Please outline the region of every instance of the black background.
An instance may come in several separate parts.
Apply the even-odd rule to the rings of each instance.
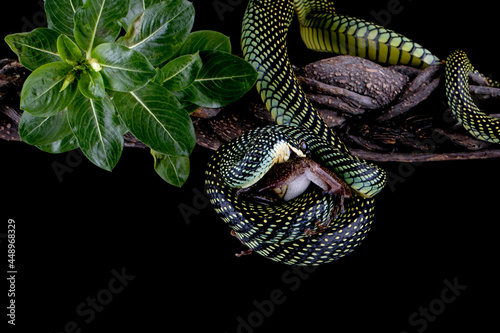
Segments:
[[[101,170],[76,153],[50,155],[25,144],[0,141],[1,199],[1,232],[6,232],[8,218],[16,221],[16,263],[18,271],[16,285],[16,328],[23,331],[29,328],[41,332],[62,332],[74,322],[82,332],[121,331],[131,330],[241,332],[301,331],[348,332],[380,331],[389,332],[423,332],[482,331],[497,327],[498,299],[498,254],[499,160],[434,163],[419,165],[389,163],[381,165],[394,174],[405,172],[404,182],[397,183],[394,192],[387,187],[377,200],[377,219],[365,242],[348,257],[310,272],[297,271],[255,255],[242,258],[233,257],[243,248],[197,192],[202,190],[204,166],[211,152],[197,146],[192,156],[192,175],[183,188],[177,189],[163,182],[153,170],[152,159],[147,150],[125,149],[121,161],[112,173]],[[389,27],[421,43],[443,58],[456,48],[463,48],[480,71],[499,78],[498,46],[499,34],[497,10],[493,2],[477,1],[468,3],[400,0],[399,13],[390,16]],[[247,1],[225,0],[232,10],[218,14],[212,0],[194,1],[197,14],[195,30],[212,29],[229,35],[238,54],[240,23]],[[2,35],[44,25],[39,1],[13,1],[12,9],[3,12]],[[104,298],[114,270],[135,277],[93,317],[79,314],[76,309],[98,295]],[[387,8],[394,0],[336,1],[337,11],[374,21],[372,12]],[[294,27],[290,40],[291,58],[297,65],[317,56],[305,50]],[[450,304],[439,303],[446,286],[445,280],[467,286]],[[430,304],[440,313],[434,318],[411,323],[408,318]],[[59,180],[54,169],[56,163],[68,166],[72,170]],[[2,325],[6,322],[7,286],[2,287]],[[7,252],[2,238],[2,272],[6,272]],[[2,44],[0,58],[15,56]],[[181,208],[197,213],[186,217],[181,214]],[[442,103],[444,98],[437,96],[436,103]],[[280,304],[269,305],[272,299]]]

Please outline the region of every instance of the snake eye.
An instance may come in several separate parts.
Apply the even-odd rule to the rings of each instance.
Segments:
[[[289,145],[290,151],[290,156],[293,156],[304,157],[308,154],[306,142],[304,141],[299,142],[292,142],[294,143]]]
[[[301,141],[300,144],[300,146],[299,146],[302,151],[306,154],[308,153],[308,149],[307,144],[305,141]]]

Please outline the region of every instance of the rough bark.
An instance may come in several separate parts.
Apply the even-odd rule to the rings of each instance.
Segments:
[[[368,160],[383,162],[417,162],[495,158],[500,157],[500,147],[473,138],[460,126],[447,108],[441,83],[442,65],[432,66],[423,71],[403,66],[383,67],[364,59],[347,56],[338,56],[313,63],[301,68],[295,68],[298,78],[308,96],[327,123],[339,133],[354,154]],[[221,109],[200,108],[192,116],[199,145],[213,149],[251,129],[274,123],[257,94],[253,91],[236,103]],[[19,141],[17,127],[23,112],[18,107],[22,85],[29,72],[16,61],[5,59],[0,61],[0,140]],[[470,91],[475,98],[483,100],[500,98],[500,89],[489,87],[482,77],[470,77],[478,85],[471,85]],[[126,147],[146,147],[131,135],[127,133],[125,140]]]
[[[350,148],[353,154],[365,159],[380,162],[418,162],[493,158],[500,157],[500,147],[476,139],[466,132],[447,108],[441,77],[443,70],[443,65],[432,66],[424,70],[401,66],[384,67],[360,58],[345,56],[338,56],[313,63],[296,70],[299,80],[308,96],[329,126],[334,127]],[[272,122],[257,94],[251,94],[239,105],[226,108],[208,116],[204,116],[204,110],[195,116],[194,121],[198,136],[198,143],[211,149],[215,149],[221,144],[239,135],[246,130]],[[470,78],[479,85],[471,85],[470,90],[474,97],[482,100],[500,98],[500,89],[484,86],[488,83],[478,75]],[[250,107],[242,107],[246,103]]]

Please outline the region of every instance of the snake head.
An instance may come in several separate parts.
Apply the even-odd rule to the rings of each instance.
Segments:
[[[275,149],[273,164],[278,164],[286,162],[290,159],[296,157],[301,157],[299,158],[305,157],[309,152],[305,141],[297,142],[289,138],[286,138],[287,141],[282,141]]]
[[[299,157],[305,157],[310,154],[310,151],[307,144],[304,140],[303,140],[298,143],[289,143],[289,147],[292,154],[291,153],[292,156],[295,155]]]

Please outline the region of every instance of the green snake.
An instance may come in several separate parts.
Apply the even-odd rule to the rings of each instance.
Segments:
[[[482,77],[489,86],[500,88],[500,83],[490,79],[475,70],[464,51],[460,50],[456,50],[447,57],[445,71],[445,86],[448,103],[453,113],[458,120],[470,134],[479,139],[487,142],[500,144],[500,119],[491,117],[480,110],[473,100],[469,92],[469,85],[468,80],[469,74],[474,73]]]
[[[250,249],[241,254],[256,252],[269,259],[286,264],[301,265],[319,265],[333,261],[352,252],[366,236],[374,219],[374,196],[382,190],[387,176],[383,170],[353,156],[335,132],[329,128],[307,98],[295,76],[288,58],[286,43],[288,28],[295,13],[300,21],[302,39],[313,50],[360,56],[386,64],[400,64],[423,68],[439,63],[439,59],[422,46],[395,32],[366,21],[336,14],[332,2],[320,0],[250,0],[244,16],[241,42],[244,56],[258,71],[257,90],[277,125],[260,128],[250,131],[220,147],[210,159],[206,173],[206,191],[215,210],[232,229],[232,234]],[[467,71],[474,71],[470,66],[463,70],[464,60],[447,59],[464,77],[449,94],[455,94],[451,108],[472,105],[463,92],[456,93],[465,86]],[[469,123],[475,129],[475,119],[482,116],[480,111],[474,109],[473,115],[458,117],[467,129]],[[494,123],[485,115],[482,125],[492,138]],[[447,78],[455,76],[447,67]]]

